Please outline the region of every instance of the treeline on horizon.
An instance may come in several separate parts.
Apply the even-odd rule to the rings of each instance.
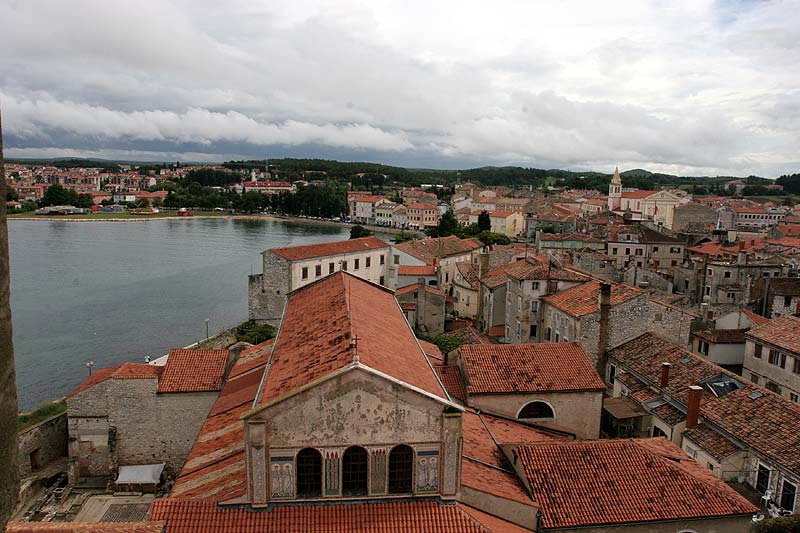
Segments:
[[[550,185],[607,192],[612,173],[582,172],[558,169],[543,169],[514,166],[477,168],[458,170],[414,169],[367,162],[346,162],[322,159],[279,158],[268,160],[269,167],[274,179],[283,181],[308,180],[336,181],[349,184],[352,189],[381,190],[385,187],[400,186],[418,186],[425,183],[444,185],[467,182],[474,182],[482,186],[539,187]],[[679,176],[661,173],[653,173],[643,169],[632,169],[621,173],[626,187],[650,190],[666,187],[684,187],[697,194],[727,194],[723,187],[726,180],[741,179],[747,183],[746,195],[781,194],[764,186],[775,183],[784,186],[785,194],[800,194],[800,174],[783,175],[775,181],[752,175],[747,177],[725,176]],[[228,171],[209,169],[191,170],[187,176],[187,182],[196,182],[204,186],[218,187],[245,179],[251,169],[265,171],[267,160],[241,160],[221,163]],[[183,163],[141,163],[71,158],[54,160],[8,159],[9,162],[70,168],[86,167],[101,168],[107,172],[121,172],[120,164],[138,165],[138,171],[143,174],[162,168],[191,167],[201,164]]]

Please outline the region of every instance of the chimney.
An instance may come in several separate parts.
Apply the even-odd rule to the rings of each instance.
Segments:
[[[669,376],[670,368],[671,364],[667,362],[663,362],[661,366],[661,377],[660,386],[662,389],[667,387],[669,383]]]
[[[694,385],[689,387],[687,411],[686,430],[695,427],[698,423],[700,407],[700,402],[703,391],[702,387]]]
[[[611,284],[604,282],[600,282],[599,301],[600,320],[599,329],[596,368],[600,376],[605,376],[606,354],[608,340],[609,318],[611,303]]]

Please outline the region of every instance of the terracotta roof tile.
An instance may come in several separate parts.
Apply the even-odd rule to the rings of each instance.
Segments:
[[[398,268],[398,276],[436,276],[436,268],[432,265],[400,265]]]
[[[471,326],[468,326],[448,332],[446,335],[460,339],[465,344],[496,344],[496,340],[482,333]]]
[[[396,296],[400,296],[411,293],[415,292],[419,287],[419,283],[413,283],[402,287],[398,288],[394,291]],[[436,287],[425,285],[425,291],[443,297],[447,296],[444,291]]]
[[[135,363],[127,362],[98,370],[94,373],[65,397],[69,398],[98,384],[109,379],[139,379],[158,378],[162,373],[164,367],[142,363]]]
[[[578,282],[585,281],[589,281],[589,277],[574,271],[558,268],[550,267],[546,261],[542,261],[535,258],[528,258],[513,263],[507,267],[505,271],[507,275],[517,280],[549,280],[572,281]]]
[[[649,439],[577,441],[553,444],[549,443],[516,446],[515,450],[532,491],[534,499],[543,511],[543,525],[547,528],[560,528],[715,517],[752,514],[756,508],[722,481],[711,476],[673,445],[662,438],[657,448],[641,443]],[[684,457],[686,464],[676,465],[675,457]],[[658,450],[671,450],[666,457]],[[631,480],[635,480],[635,490],[632,490]]]
[[[741,312],[746,316],[754,323],[757,325],[762,325],[768,322],[770,319],[757,314],[750,310],[745,308],[740,308]]]
[[[119,522],[97,523],[59,522],[10,522],[4,530],[8,533],[162,533],[165,522],[161,521],[153,522]]]
[[[668,387],[663,389],[671,398],[686,405],[689,386],[701,384],[704,380],[721,375],[727,376],[741,384],[741,388],[718,398],[706,390],[701,401],[701,419],[705,419],[727,432],[743,443],[795,472],[800,472],[800,434],[792,424],[787,424],[786,420],[800,420],[800,406],[717,366],[702,357],[670,343],[650,333],[646,333],[609,351],[609,358],[619,362],[618,369],[631,371],[654,387],[660,384],[661,366],[664,361],[671,363]]]
[[[418,341],[423,350],[428,357],[431,357],[440,361],[443,360],[443,355],[440,348],[436,345],[430,342],[418,338]]]
[[[259,406],[352,363],[355,356],[351,341],[357,338],[357,351],[360,363],[440,397],[447,398],[398,305],[392,292],[345,272],[339,272],[290,293],[270,364],[258,400]]]
[[[230,354],[227,350],[172,349],[159,382],[158,393],[192,392],[217,391],[221,390]]]
[[[215,402],[192,447],[171,492],[172,496],[222,501],[243,495],[245,491],[244,429],[240,416],[252,407],[273,342],[272,339],[243,351],[236,360],[221,393]]]
[[[605,385],[599,376],[585,353],[577,343],[533,343],[523,344],[463,345],[458,349],[468,376],[468,394],[483,394],[525,392],[543,392],[589,390],[605,390]]]
[[[388,244],[373,236],[369,236],[361,238],[339,241],[271,249],[272,252],[290,261],[294,261],[306,259],[351,253],[388,248]]]
[[[548,303],[573,316],[581,316],[599,312],[600,281],[593,280],[586,283],[543,298]],[[625,284],[611,283],[611,306],[618,305],[646,294],[644,290]]]
[[[703,450],[719,460],[723,460],[737,452],[742,450],[729,440],[704,424],[701,424],[684,431],[683,436],[699,445]]]
[[[437,260],[442,259],[456,255],[466,254],[483,247],[483,243],[477,239],[472,238],[468,239],[461,239],[455,236],[437,238],[429,238],[402,243],[395,246],[396,249],[408,254],[432,265]]]
[[[518,527],[498,519],[492,521],[494,527],[503,529],[491,529],[479,521],[476,514],[467,514],[459,504],[446,504],[429,501],[330,504],[293,506],[277,506],[268,511],[252,511],[242,508],[221,508],[210,502],[169,498],[154,501],[152,508],[152,519],[165,521],[168,533],[219,533],[253,531],[291,533],[360,533],[364,532],[399,533],[486,533],[508,531],[521,531]],[[506,524],[517,529],[506,528]]]
[[[451,397],[453,397],[463,402],[466,400],[466,391],[465,386],[461,372],[458,366],[452,365],[434,365],[434,368],[438,375],[442,383],[447,390]]]
[[[784,349],[793,353],[800,353],[800,317],[788,315],[773,319],[759,326],[748,331],[746,336]]]

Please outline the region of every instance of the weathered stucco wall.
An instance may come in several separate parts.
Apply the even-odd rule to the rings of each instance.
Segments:
[[[531,420],[538,424],[547,425],[575,433],[577,438],[588,439],[594,439],[599,438],[603,391],[586,392],[518,394],[470,395],[467,402],[470,406],[516,419],[519,412],[527,403],[534,401],[543,401],[549,404],[556,414],[554,419]]]
[[[296,455],[303,448],[312,447],[321,452],[323,459],[323,497],[341,498],[341,459],[347,447],[355,445],[367,449],[369,457],[369,495],[385,495],[389,452],[395,445],[404,444],[414,449],[413,494],[441,494],[446,497],[455,497],[460,486],[461,418],[459,413],[445,413],[445,404],[360,369],[353,369],[263,410],[249,418],[246,434],[248,460],[251,466],[250,493],[254,505],[270,500],[295,498]]]

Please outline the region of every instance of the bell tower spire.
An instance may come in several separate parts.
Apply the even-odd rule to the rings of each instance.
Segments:
[[[609,186],[608,205],[609,210],[613,211],[621,209],[622,187],[621,177],[620,176],[618,167],[615,167],[615,170]]]

